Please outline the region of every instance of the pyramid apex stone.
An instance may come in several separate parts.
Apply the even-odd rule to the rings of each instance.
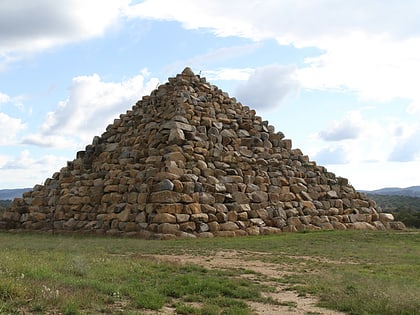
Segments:
[[[15,200],[9,209],[0,212],[0,229],[13,230],[36,230],[135,236],[158,239],[269,234],[294,231],[332,229],[404,229],[404,224],[394,221],[392,215],[378,213],[375,202],[353,188],[346,179],[338,177],[312,161],[298,149],[292,149],[292,142],[257,115],[255,111],[193,73],[187,66],[182,72],[143,98],[111,124],[101,136],[95,137],[85,150],[77,152],[76,158],[40,185]]]
[[[182,72],[182,75],[186,76],[190,76],[191,77],[195,76],[195,75],[191,68],[190,67],[186,67]]]

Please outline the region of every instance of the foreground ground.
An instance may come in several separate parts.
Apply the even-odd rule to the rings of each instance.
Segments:
[[[361,231],[347,231],[300,233],[288,233],[272,236],[165,241],[149,241],[134,239],[36,234],[14,234],[0,233],[0,314],[212,314],[420,314],[420,232],[414,230],[405,232]]]

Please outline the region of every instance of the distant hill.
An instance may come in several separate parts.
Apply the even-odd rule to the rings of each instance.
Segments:
[[[21,188],[17,189],[4,189],[0,190],[0,200],[11,200],[17,197],[21,197],[23,193],[32,189],[33,188]]]
[[[410,186],[412,187],[402,188],[393,187],[378,189],[379,190],[367,191],[363,191],[368,194],[381,195],[388,195],[401,196],[420,197],[420,186]]]

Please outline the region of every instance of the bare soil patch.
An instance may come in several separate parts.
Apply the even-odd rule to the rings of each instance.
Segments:
[[[317,301],[316,297],[307,295],[303,296],[292,290],[291,285],[279,280],[286,276],[295,272],[290,266],[265,262],[255,258],[264,254],[255,252],[233,251],[219,251],[212,254],[205,256],[183,254],[179,255],[161,255],[147,256],[160,261],[181,264],[190,264],[199,265],[211,269],[232,269],[245,271],[240,276],[259,283],[268,285],[275,288],[275,292],[264,292],[263,296],[268,297],[276,301],[276,304],[269,304],[251,301],[247,302],[256,314],[275,315],[281,314],[286,315],[306,315],[310,314],[339,315],[346,314],[339,312],[326,309],[316,306]],[[173,314],[169,308],[168,308],[155,314]],[[311,257],[299,257],[310,261]]]

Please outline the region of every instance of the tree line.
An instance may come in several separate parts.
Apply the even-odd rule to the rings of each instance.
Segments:
[[[5,208],[8,207],[12,204],[12,200],[0,200],[0,209],[1,207]]]
[[[388,212],[393,214],[396,220],[401,221],[408,227],[420,228],[420,197],[414,197],[409,196],[391,195],[368,194],[368,197],[376,201],[377,205],[381,208],[383,212]]]

